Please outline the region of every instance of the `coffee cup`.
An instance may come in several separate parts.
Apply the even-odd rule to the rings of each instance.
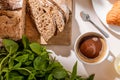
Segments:
[[[107,59],[109,52],[109,46],[106,38],[102,35],[96,32],[87,32],[83,34],[82,34],[79,36],[78,37],[75,42],[74,48],[75,52],[76,55],[79,60],[86,64],[97,64],[102,62],[106,59]]]

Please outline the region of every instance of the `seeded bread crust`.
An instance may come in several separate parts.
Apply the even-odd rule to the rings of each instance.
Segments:
[[[0,9],[3,10],[12,10],[21,9],[23,6],[23,0],[0,0]]]
[[[13,10],[15,11],[11,10],[0,10],[0,38],[9,38],[14,40],[18,40],[21,39],[23,34],[24,34],[25,20],[25,2],[22,4],[24,4],[22,8],[18,10]]]

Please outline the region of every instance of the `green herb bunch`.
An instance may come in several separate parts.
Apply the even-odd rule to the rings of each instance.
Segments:
[[[77,76],[77,61],[75,64],[71,73],[64,69],[62,65],[57,61],[56,60],[49,57],[50,52],[47,51],[46,48],[37,43],[30,43],[28,39],[24,36],[23,35],[22,40],[21,40],[17,42],[14,41],[9,39],[4,39],[3,42],[3,47],[0,47],[0,80],[93,80],[94,76],[94,75],[89,76],[88,78],[84,78],[80,76]]]

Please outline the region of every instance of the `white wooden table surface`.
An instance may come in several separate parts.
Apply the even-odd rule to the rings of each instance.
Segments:
[[[85,32],[88,31],[94,31],[98,32],[99,31],[95,28],[89,23],[83,22],[81,18],[79,17],[81,16],[78,16],[80,11],[84,11],[90,14],[92,20],[103,29],[110,35],[110,38],[108,39],[110,48],[110,54],[114,54],[112,55],[117,56],[120,52],[120,36],[115,34],[111,32],[103,26],[99,19],[98,18],[92,6],[92,4],[91,0],[74,0],[73,3],[73,16],[72,33],[72,38],[71,36],[72,42],[70,46],[66,46],[52,45],[47,46],[47,48],[52,50],[58,55],[64,56],[65,57],[69,57],[70,55],[70,51],[73,50],[74,44],[76,39],[80,34]],[[106,60],[105,61],[99,64],[92,66],[94,65],[88,65],[84,64],[85,67],[89,75],[90,74],[95,73],[95,80],[115,80],[116,77],[119,77],[120,79],[120,75],[118,75],[115,71],[114,66],[112,61],[112,63]],[[74,66],[70,64],[72,63],[68,61],[67,63],[69,63],[69,66]]]

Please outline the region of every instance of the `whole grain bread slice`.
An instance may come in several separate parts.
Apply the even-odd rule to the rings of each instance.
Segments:
[[[52,17],[54,21],[55,24],[60,32],[62,32],[64,30],[65,24],[65,16],[64,18],[62,11],[61,13],[60,9],[58,9],[56,5],[50,1],[48,0],[41,0],[40,3],[41,1],[41,6],[44,10],[45,12],[49,13]]]
[[[65,22],[63,14],[58,10],[54,10],[52,11],[53,19],[54,19],[58,30],[61,32],[63,31],[65,26]]]
[[[59,31],[62,32],[64,28],[65,24],[65,23],[63,15],[55,5],[48,0],[28,0],[28,4],[31,14],[32,18],[34,21],[38,30],[41,35],[45,40],[46,41],[47,41],[53,36],[54,36],[55,33],[57,29],[56,29],[57,27]]]
[[[69,21],[70,11],[66,3],[66,0],[48,0],[51,2],[55,5],[56,5],[60,12],[61,11],[62,12],[65,18],[65,22],[67,23]]]
[[[49,14],[47,8],[44,7],[47,6],[44,2],[45,0],[42,1],[38,0],[28,0],[28,2],[30,9],[31,15],[35,23],[38,30],[41,35],[45,40],[46,41],[48,41],[53,35],[54,37],[54,34],[56,30],[56,25],[54,24],[54,20],[53,20],[51,15]]]
[[[46,41],[47,41],[53,36],[54,36],[56,30],[56,26],[54,25],[54,21],[50,15],[51,14],[45,13],[44,14],[40,16],[40,18],[41,20],[36,23],[38,25],[37,28],[39,32],[40,32],[42,36],[45,40]]]

